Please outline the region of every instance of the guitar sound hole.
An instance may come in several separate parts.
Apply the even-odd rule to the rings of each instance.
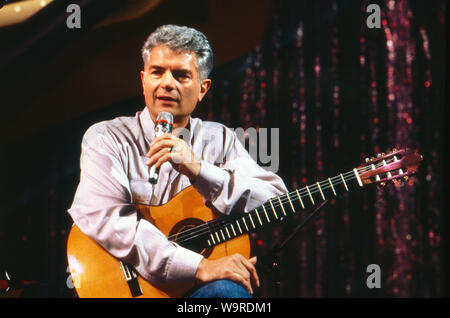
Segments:
[[[169,236],[174,239],[171,240],[188,249],[201,254],[205,257],[207,257],[211,254],[212,250],[207,248],[207,233],[209,233],[208,228],[205,222],[199,219],[193,218],[187,218],[177,223],[170,231]]]

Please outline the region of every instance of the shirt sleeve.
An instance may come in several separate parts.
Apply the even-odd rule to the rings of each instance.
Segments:
[[[228,214],[233,210],[243,212],[247,212],[261,205],[271,198],[287,193],[287,189],[283,181],[278,175],[259,166],[246,150],[233,131],[226,129],[224,145],[227,150],[225,154],[223,163],[215,164],[202,159],[200,172],[194,181],[193,185],[202,195],[209,202],[220,212],[224,214]]]
[[[155,282],[182,281],[194,281],[197,268],[203,256],[171,242],[151,223],[138,217],[138,213],[131,201],[131,191],[125,168],[126,164],[122,161],[118,147],[123,147],[114,142],[114,136],[103,126],[97,124],[88,129],[83,138],[80,165],[81,171],[80,180],[72,206],[68,211],[81,231],[96,241],[115,257],[123,260],[135,266],[136,270],[147,280]]]

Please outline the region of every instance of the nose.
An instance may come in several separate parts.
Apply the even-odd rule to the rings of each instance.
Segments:
[[[170,91],[174,89],[175,87],[175,79],[170,71],[166,71],[163,75],[161,79],[161,84],[160,82],[161,87],[167,91]]]

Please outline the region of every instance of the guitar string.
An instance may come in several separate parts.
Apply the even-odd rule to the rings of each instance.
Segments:
[[[185,234],[192,231],[195,231],[203,227],[210,227],[215,225],[215,223],[219,223],[219,221],[223,221],[224,219],[223,218],[219,218],[195,227],[183,231],[177,234],[172,235],[168,237],[169,239],[175,237],[179,238],[181,234]],[[287,194],[292,195],[296,195],[296,191],[298,191],[300,195],[306,194],[308,190],[302,189],[297,190]],[[331,178],[331,180],[336,179],[340,180],[340,175],[335,177]],[[335,180],[334,184],[336,185],[340,185],[342,183],[338,183]],[[289,202],[284,198],[281,199],[284,200],[284,203]],[[276,207],[280,206],[277,201],[276,203]],[[350,172],[344,174],[345,178]],[[263,205],[267,205],[267,201],[263,204]],[[251,213],[255,211],[253,210],[249,212],[247,213]],[[279,197],[283,197],[287,195],[286,193],[285,195]],[[315,193],[317,192],[311,192],[311,194]],[[236,218],[239,219],[239,217]]]
[[[201,226],[196,227],[179,233],[175,235],[178,239],[177,242],[180,243],[190,240],[205,234],[212,234],[212,232],[216,232],[216,230],[224,228],[229,225],[233,223],[248,217],[251,213],[260,215],[261,213],[254,210],[244,215],[234,218],[231,222],[225,223],[226,219],[221,218],[221,219],[211,221],[202,225],[209,227],[206,229]],[[275,207],[273,208],[281,206],[283,202],[286,203],[286,198],[283,198],[280,205],[279,203],[272,204]],[[315,194],[321,191],[313,190],[310,194]],[[335,185],[339,185],[345,183],[344,182],[335,182]],[[349,174],[353,174],[353,170],[345,174],[347,177]],[[359,169],[359,171],[364,173],[363,168]],[[327,186],[321,188],[325,189],[331,188]],[[267,202],[262,205],[266,207]],[[339,176],[332,178],[340,178],[340,174]],[[303,189],[303,194],[307,193]],[[352,177],[353,180],[356,177]],[[190,231],[191,233],[186,233]],[[267,207],[269,209],[271,207]],[[194,232],[192,233],[192,229]],[[217,221],[219,222],[212,222]],[[346,180],[349,181],[349,179]]]
[[[211,222],[211,224],[204,224],[209,227],[207,229],[203,228],[198,229],[196,226],[195,231],[187,234],[183,233],[178,233],[181,234],[176,242],[179,243],[185,242],[207,234],[211,235],[215,234],[218,235],[219,229],[223,238],[222,241],[225,241],[230,239],[252,231],[248,227],[245,219],[246,217],[248,222],[252,221],[251,215],[255,216],[262,216],[261,220],[265,218],[260,210],[260,212],[254,210],[244,215],[237,217],[227,223],[226,224],[226,219],[219,219],[218,222]],[[242,227],[245,225],[247,231],[243,230],[239,227],[240,234],[234,233],[233,237],[227,232],[228,239],[225,238],[225,234],[223,234],[222,229],[227,230],[227,226],[234,224],[239,226],[238,221],[241,221]],[[318,193],[320,191],[313,191],[312,194]],[[257,227],[253,224],[253,231]],[[278,207],[281,205],[275,204],[274,206]],[[218,240],[220,244],[221,243],[220,236]],[[288,202],[285,200],[281,202]],[[267,202],[263,205],[266,206]],[[341,185],[341,182],[337,183]],[[297,211],[293,211],[294,214]],[[262,226],[264,224],[259,224]],[[216,245],[214,241],[212,242]],[[267,222],[270,223],[270,220]],[[270,209],[269,207],[266,208]]]
[[[236,225],[237,222],[247,217],[247,219],[250,223],[249,214],[252,214],[261,216],[261,223],[264,218],[262,211],[257,212],[253,210],[242,216],[239,216],[232,220],[227,222],[227,220],[223,218],[219,219],[219,222],[205,223],[203,228],[200,229],[201,225],[197,227],[190,229],[196,231],[190,231],[190,233],[187,233],[182,232],[178,233],[176,242],[179,243],[185,242],[196,238],[205,234],[211,234],[234,223]],[[262,205],[266,210],[272,208],[267,206],[267,202]],[[282,205],[278,203],[271,203],[276,208]],[[311,195],[321,192],[314,190],[310,191]],[[283,203],[287,203],[289,200],[284,198],[280,200]],[[343,184],[343,182],[335,182],[335,185]],[[245,234],[242,230],[240,234]],[[303,194],[307,193],[306,189]],[[179,235],[183,233],[185,235]],[[185,230],[188,232],[189,230]],[[302,194],[299,195],[302,196]]]
[[[184,242],[205,234],[215,232],[218,228],[223,228],[246,217],[251,213],[257,214],[255,213],[261,214],[261,212],[255,212],[256,209],[243,216],[237,217],[230,222],[226,223],[226,219],[222,218],[208,222],[198,226],[167,237],[170,239],[176,238],[178,243]],[[274,208],[279,207],[290,200],[289,196],[297,193],[298,191],[301,196],[305,195],[308,191],[304,189],[300,189],[281,196],[279,197],[281,202],[276,201],[272,204]],[[370,164],[357,170],[359,174],[372,170],[373,170]],[[329,180],[320,181],[319,184],[323,183],[327,184],[325,186],[321,185],[320,189],[325,190],[330,189]],[[341,175],[329,179],[331,180],[340,180],[333,183],[338,186],[344,183],[341,179]],[[350,175],[354,175],[354,170],[342,174],[342,176],[349,181],[356,178],[355,176],[350,179],[346,178]],[[316,186],[317,190],[311,188],[317,184],[311,185],[310,194],[315,194],[320,192],[319,187]],[[263,204],[264,208],[270,209],[272,207],[266,207],[268,201]],[[385,164],[381,163],[376,168],[383,166]]]
[[[170,236],[169,239],[176,238],[178,243],[184,242],[208,233],[211,234],[217,230],[225,227],[246,217],[252,213],[260,215],[263,212],[255,212],[256,209],[252,211],[245,214],[246,215],[233,218],[232,222],[225,223],[226,219],[222,218],[208,222],[204,224],[198,226],[181,232],[177,234]],[[307,190],[302,189],[299,191],[297,190],[282,196],[281,203],[276,202],[271,204],[275,207],[280,207],[283,203],[287,203],[289,200],[288,195],[296,194],[297,191],[302,195],[306,195]],[[354,174],[353,170],[346,173],[342,174],[347,181],[357,178],[353,176]],[[360,174],[368,171],[372,170],[372,166],[368,165],[357,170]],[[333,182],[337,186],[344,183],[340,181],[341,179],[341,174],[330,179],[332,180],[337,178],[340,182]],[[327,185],[320,188],[326,190],[332,187],[328,185],[328,179],[318,183],[326,183]],[[263,207],[269,209],[272,207],[266,206],[269,202],[267,201],[260,207],[265,206]],[[320,190],[312,190],[312,187],[310,193],[315,194],[320,192]],[[352,175],[351,179],[346,178],[348,175]],[[379,168],[385,164],[379,164]],[[318,187],[315,188],[319,189]]]

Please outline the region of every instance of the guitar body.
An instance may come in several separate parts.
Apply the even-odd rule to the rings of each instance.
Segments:
[[[75,224],[69,234],[67,245],[67,254],[69,267],[75,289],[80,298],[127,298],[133,296],[123,270],[121,262],[110,254],[97,243],[82,232]],[[167,203],[161,206],[136,205],[142,217],[156,226],[166,236],[173,236],[182,231],[217,218],[214,212],[205,205],[202,196],[192,187],[188,187],[179,193]],[[245,234],[219,244],[210,249],[204,249],[197,251],[209,259],[215,259],[240,252],[246,258],[250,258],[250,240],[248,234]],[[149,282],[138,274],[137,281],[143,294],[135,297],[159,298],[166,297],[183,297],[192,286],[179,284],[159,286]]]

